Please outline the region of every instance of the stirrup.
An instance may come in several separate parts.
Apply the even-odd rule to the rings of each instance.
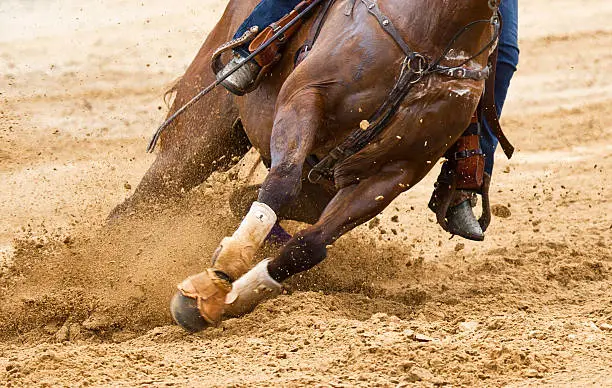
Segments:
[[[221,58],[222,54],[238,47],[246,44],[252,41],[257,35],[259,31],[259,26],[254,26],[245,32],[241,37],[237,38],[225,43],[216,49],[213,54],[211,60],[211,66],[214,74],[216,75],[225,68],[227,65],[222,62]]]
[[[219,84],[232,93],[238,96],[242,96],[256,89],[259,80],[262,73],[262,69],[254,60],[244,63],[244,58],[237,53],[235,53],[231,61],[218,73],[216,75],[217,80],[222,78],[236,67],[240,66],[237,70]]]
[[[217,80],[222,78],[233,69],[239,68],[223,81],[220,84],[233,94],[241,96],[255,89],[262,69],[254,60],[244,63],[244,58],[234,50],[233,57],[229,63],[223,64],[221,58],[222,54],[253,41],[257,36],[259,32],[259,27],[255,26],[249,29],[240,37],[230,41],[217,48],[212,56],[211,62],[211,66]]]
[[[473,213],[471,201],[468,199],[464,201],[456,202],[456,195],[459,191],[457,188],[457,178],[455,173],[445,163],[429,203],[429,207],[436,215],[438,224],[446,231],[454,235],[458,235],[467,239],[478,241],[484,240],[484,234],[491,222],[491,216],[489,192],[491,179],[488,174],[484,173],[484,182],[480,192],[482,200],[482,216],[477,220]],[[478,223],[479,228],[474,225],[472,219]]]

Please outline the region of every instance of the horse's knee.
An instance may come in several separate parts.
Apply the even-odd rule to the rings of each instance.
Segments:
[[[297,199],[301,189],[301,165],[296,163],[283,163],[272,167],[268,175],[263,183],[257,201],[265,203],[278,213],[286,206],[290,204]]]

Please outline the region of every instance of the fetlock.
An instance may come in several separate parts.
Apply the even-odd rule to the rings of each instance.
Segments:
[[[257,248],[253,244],[233,236],[224,238],[214,253],[212,259],[213,267],[227,275],[233,282],[245,273],[252,267],[254,258]]]
[[[232,317],[240,316],[250,312],[258,305],[264,301],[277,296],[281,293],[282,289],[281,284],[272,278],[269,273],[267,267],[270,259],[265,259],[258,264],[234,283],[232,290],[226,297],[225,315]]]

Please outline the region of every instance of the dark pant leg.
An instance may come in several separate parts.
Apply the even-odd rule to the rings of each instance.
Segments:
[[[294,9],[302,0],[262,0],[256,7],[249,17],[243,22],[234,36],[235,39],[241,36],[250,28],[257,25],[261,31],[272,23],[277,21]],[[248,47],[245,46],[235,49],[245,56],[249,55]]]
[[[498,113],[501,114],[507,94],[510,82],[518,64],[519,57],[518,38],[518,0],[502,0],[500,10],[504,22],[500,37],[496,79],[495,86],[495,101]],[[481,147],[485,155],[485,170],[488,174],[492,174],[494,162],[494,154],[498,144],[498,140],[485,120],[483,132],[481,136]]]

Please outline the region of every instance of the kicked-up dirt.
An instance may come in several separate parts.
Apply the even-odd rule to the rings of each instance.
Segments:
[[[437,171],[392,204],[383,214],[337,241],[323,265],[291,281],[283,296],[265,303],[244,318],[227,320],[220,326],[191,336],[172,324],[167,304],[177,282],[205,267],[220,240],[238,225],[227,204],[232,191],[261,176],[248,175],[257,159],[253,153],[228,173],[216,174],[173,206],[105,226],[106,214],[131,193],[155,157],[144,153],[147,139],[166,113],[162,93],[184,70],[224,9],[225,0],[185,1],[178,5],[160,1],[105,0],[94,2],[4,0],[0,10],[0,386],[410,386],[612,386],[612,72],[612,2],[601,0],[534,0],[521,4],[521,62],[504,112],[503,125],[519,151],[511,162],[498,157],[492,192],[495,218],[483,244],[447,237],[426,207]]]

